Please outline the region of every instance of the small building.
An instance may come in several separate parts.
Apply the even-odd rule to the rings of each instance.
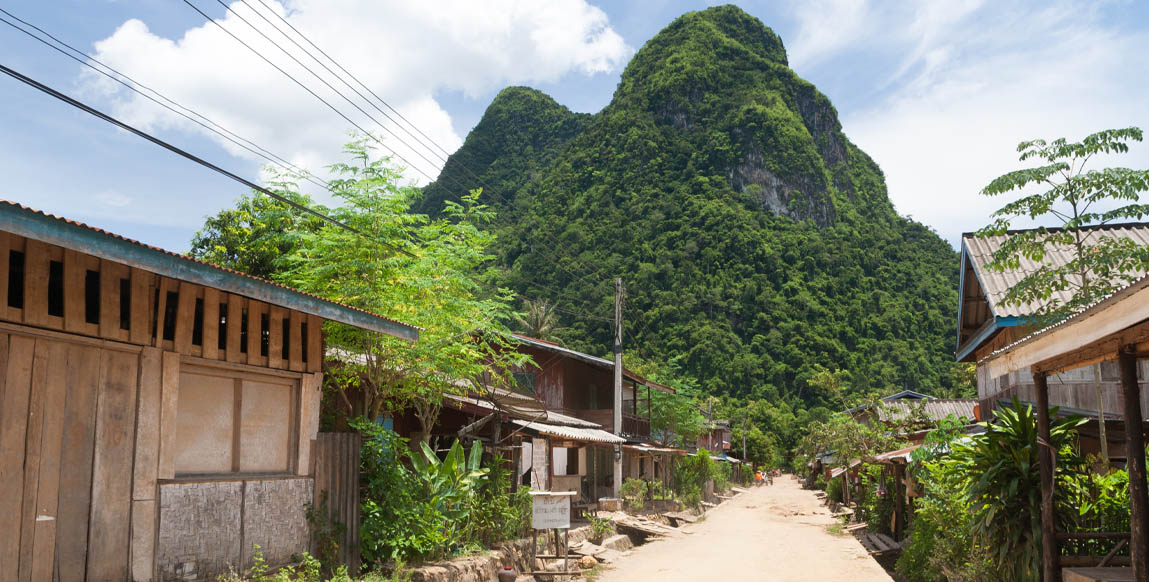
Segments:
[[[1026,274],[1042,266],[1028,259],[1023,259],[1017,271],[993,272],[985,266],[1010,236],[1021,231],[1012,231],[1006,235],[981,238],[971,233],[962,234],[961,265],[956,356],[959,362],[977,362],[978,406],[982,420],[990,418],[993,410],[1016,397],[1023,402],[1036,402],[1035,382],[1029,371],[1020,369],[1005,371],[987,364],[991,356],[1006,349],[1037,331],[1033,317],[1039,307],[1035,305],[1005,305],[1001,303],[1007,291]],[[1122,413],[1120,372],[1116,361],[1102,361],[1056,372],[1048,381],[1050,405],[1102,414],[1108,419]],[[1140,245],[1149,245],[1149,224],[1133,223],[1101,227],[1107,236],[1128,238]],[[1046,255],[1045,265],[1064,265],[1073,257],[1069,249],[1056,249]],[[1149,362],[1141,361],[1137,365],[1137,376],[1142,385],[1149,376]],[[1149,410],[1149,391],[1141,390],[1141,410]],[[1119,442],[1110,453],[1119,462],[1124,454]],[[1086,452],[1097,453],[1100,440],[1093,437]],[[1069,299],[1068,292],[1059,292],[1058,297],[1063,301]]]
[[[652,391],[673,392],[673,389],[651,381],[629,370],[623,370],[622,423],[617,432],[614,427],[613,362],[563,347],[552,342],[516,335],[519,351],[530,356],[536,365],[513,371],[518,390],[541,401],[546,410],[593,423],[609,433],[619,433],[628,445],[654,445],[651,431]],[[584,478],[590,481],[584,488],[595,498],[613,496],[613,464],[617,445],[605,441],[586,444],[582,453],[560,452],[559,455],[585,455],[589,472]],[[663,447],[649,447],[643,450],[621,446],[617,451],[623,462],[623,478],[644,478],[658,481],[667,478],[671,460],[679,454]]]
[[[54,581],[205,580],[252,565],[253,545],[259,544],[269,565],[281,565],[312,546],[304,507],[315,499],[313,446],[316,439],[323,372],[323,323],[329,320],[415,341],[419,331],[408,325],[12,203],[0,201],[0,492],[0,572],[5,579]]]

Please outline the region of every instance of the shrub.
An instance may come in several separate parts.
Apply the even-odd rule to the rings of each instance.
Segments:
[[[620,488],[620,495],[623,499],[628,509],[635,511],[643,508],[648,495],[649,488],[646,480],[631,478],[624,480]]]

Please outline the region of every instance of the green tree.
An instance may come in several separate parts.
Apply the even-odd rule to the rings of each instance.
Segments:
[[[981,191],[983,195],[994,196],[1036,188],[1037,192],[1027,193],[992,214],[993,222],[979,231],[979,236],[1005,235],[1016,218],[1058,220],[1057,228],[1042,227],[1012,234],[995,253],[988,267],[997,271],[1018,270],[1024,258],[1039,264],[1008,290],[1003,300],[1006,304],[1035,306],[1038,319],[1050,322],[1064,318],[1124,286],[1149,269],[1149,247],[1140,246],[1130,239],[1111,235],[1099,227],[1115,222],[1142,219],[1149,211],[1149,205],[1139,203],[1139,195],[1149,188],[1149,171],[1124,168],[1086,169],[1089,161],[1097,155],[1127,153],[1130,142],[1141,142],[1142,131],[1135,127],[1095,132],[1076,144],[1061,138],[1048,142],[1040,139],[1022,142],[1018,147],[1020,161],[1038,160],[1039,166],[1015,170],[995,179]],[[1061,266],[1043,261],[1052,251],[1070,251],[1071,259]]]
[[[222,266],[260,277],[274,279],[283,266],[283,258],[289,256],[300,246],[304,233],[314,233],[323,225],[322,219],[296,210],[287,204],[257,192],[253,192],[238,199],[234,208],[225,209],[207,218],[202,228],[194,235],[188,255]],[[278,193],[295,202],[326,212],[325,208],[314,204],[310,198],[300,192],[289,179],[277,181],[273,186]]]
[[[342,325],[329,324],[326,343],[339,354],[340,364],[329,375],[354,414],[376,419],[386,408],[409,408],[415,411],[426,439],[438,416],[444,395],[479,388],[480,379],[504,383],[509,379],[501,371],[525,364],[528,359],[508,347],[512,294],[501,290],[490,292],[479,282],[492,257],[486,252],[495,236],[482,227],[493,218],[490,209],[477,203],[478,190],[463,197],[462,204],[448,203],[443,216],[434,220],[408,211],[417,190],[399,186],[401,175],[383,159],[372,158],[373,151],[363,139],[346,146],[352,161],[329,166],[339,177],[330,181],[332,195],[344,204],[330,210],[331,215],[357,232],[329,225],[303,235],[299,245],[287,259],[281,279],[298,288],[346,304],[422,327],[418,343]],[[350,402],[347,387],[358,386],[361,402]]]

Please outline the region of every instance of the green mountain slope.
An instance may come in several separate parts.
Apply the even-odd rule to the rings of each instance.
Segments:
[[[512,88],[502,92],[426,194],[424,211],[439,208],[448,188],[488,186],[484,199],[499,209],[499,256],[506,269],[506,284],[533,297],[557,296],[562,308],[610,317],[614,276],[623,276],[628,290],[626,342],[643,357],[667,361],[675,358],[711,392],[736,396],[830,403],[831,396],[811,388],[807,381],[818,368],[849,370],[854,391],[910,388],[945,395],[953,386],[952,323],[956,306],[957,255],[929,229],[894,213],[879,167],[844,136],[831,101],[788,68],[782,41],[760,22],[734,7],[724,6],[683,15],[647,43],[630,62],[610,104],[595,116],[575,115],[535,90]],[[563,339],[572,347],[599,355],[610,351],[610,321],[565,314]]]

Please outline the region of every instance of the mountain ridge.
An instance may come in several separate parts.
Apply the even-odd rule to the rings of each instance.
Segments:
[[[596,114],[573,113],[540,92],[519,87],[502,90],[435,182],[426,187],[420,210],[433,213],[458,185],[495,187],[481,198],[499,211],[497,253],[505,274],[501,283],[530,296],[564,295],[557,300],[569,310],[609,314],[615,274],[627,279],[631,314],[637,319],[628,343],[642,345],[641,356],[677,365],[712,393],[826,404],[834,396],[809,390],[809,379],[821,369],[849,371],[852,391],[907,387],[943,394],[955,388],[950,340],[952,316],[956,308],[957,254],[925,226],[897,215],[890,203],[880,167],[844,135],[831,100],[788,68],[784,44],[767,26],[734,6],[723,6],[684,14],[647,42],[630,61],[609,105]],[[611,338],[608,322],[565,314],[564,341],[579,350],[605,354]]]

